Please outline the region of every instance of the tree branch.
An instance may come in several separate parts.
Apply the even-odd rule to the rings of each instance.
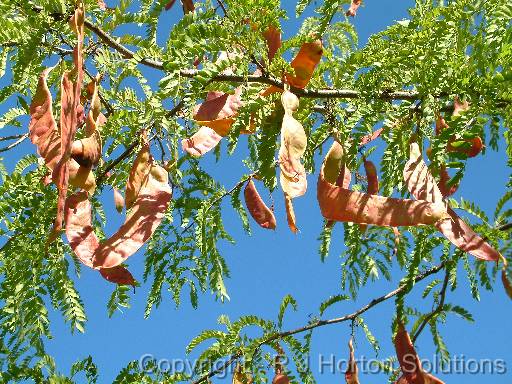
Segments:
[[[137,137],[131,145],[127,147],[123,153],[115,159],[113,161],[109,162],[105,168],[98,177],[97,180],[97,185],[98,185],[102,184],[104,180],[107,176],[109,172],[113,169],[121,162],[129,156],[132,152],[138,145],[140,141],[140,137]]]
[[[442,288],[440,292],[440,301],[436,308],[424,318],[422,322],[415,333],[411,338],[413,343],[415,343],[417,339],[422,332],[426,326],[435,316],[441,312],[444,306],[447,288],[449,280],[449,276],[450,276],[447,270],[444,279]]]
[[[6,136],[0,137],[0,141],[6,141],[11,140],[18,139],[26,135],[22,134],[18,134],[20,135],[16,135]]]
[[[290,90],[298,96],[312,98],[357,98],[361,97],[360,92],[348,89],[328,89],[308,90],[292,87]],[[212,81],[244,83],[249,82],[253,82],[271,85],[284,89],[284,83],[277,79],[268,76],[252,75],[247,76],[242,75],[218,74],[212,78]],[[86,19],[84,24],[88,29],[99,37],[104,43],[118,52],[126,59],[132,59],[135,53],[128,48],[118,42],[112,37],[98,26]],[[376,98],[387,100],[417,100],[419,96],[418,92],[412,91],[385,91],[377,95]],[[142,58],[138,63],[160,70],[165,70],[163,61],[147,58]],[[179,71],[182,77],[191,78],[195,77],[200,71],[193,69],[183,69]]]
[[[15,147],[20,144],[28,137],[28,133],[23,135],[18,139],[18,140],[6,146],[7,147],[0,148],[0,153],[3,152],[7,151]]]
[[[318,320],[305,326],[291,330],[281,332],[273,335],[262,341],[258,346],[262,346],[285,337],[308,331],[316,328],[353,320],[377,305],[397,295],[406,289],[406,285],[401,285],[396,289],[384,295],[374,299],[364,306],[352,313],[336,318],[325,320]],[[242,356],[241,352],[233,354],[221,367],[201,377],[191,384],[199,384],[208,380],[216,375],[221,373]],[[445,268],[446,264],[447,263],[444,262],[426,271],[415,278],[416,283],[430,276],[439,272]]]

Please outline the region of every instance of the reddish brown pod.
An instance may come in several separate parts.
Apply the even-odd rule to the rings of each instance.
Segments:
[[[277,28],[273,26],[269,26],[263,33],[263,36],[267,43],[268,55],[269,62],[271,62],[282,44],[281,37],[281,31]]]
[[[397,357],[403,375],[397,380],[396,384],[444,384],[444,382],[430,374],[424,372],[421,362],[411,341],[410,337],[403,324],[399,323],[397,332],[394,341]]]
[[[89,200],[86,192],[79,192],[72,195],[67,198],[65,208],[66,236],[71,248],[80,262],[88,267],[93,268],[93,257],[100,244],[92,226],[92,206]],[[102,277],[110,282],[122,285],[135,285],[135,280],[129,271],[124,267],[120,265],[112,268],[101,268],[99,271]]]
[[[195,10],[195,8],[193,0],[181,0],[183,10],[184,14],[186,14]],[[177,0],[171,0],[165,5],[165,9],[168,10],[170,10],[173,6],[176,1]]]
[[[308,84],[312,77],[315,69],[320,62],[323,52],[323,46],[321,40],[318,39],[309,43],[304,43],[301,47],[296,57],[292,60],[291,65],[295,71],[295,75],[287,74],[286,77],[287,82],[292,86],[299,88],[304,88]]]
[[[211,128],[206,126],[202,126],[195,134],[188,138],[182,140],[182,147],[184,151],[195,157],[199,157],[203,155],[211,150],[217,146],[223,137],[218,134]]]
[[[295,57],[290,64],[294,70],[294,74],[286,74],[285,77],[286,83],[293,87],[300,88],[305,88],[311,79],[315,70],[321,59],[323,52],[323,47],[321,39],[314,40],[316,41],[304,43]],[[274,86],[271,86],[262,93],[262,96],[266,96],[276,92],[282,92],[282,89]]]
[[[448,143],[446,148],[448,152],[456,153],[460,153],[465,155],[469,158],[475,157],[483,150],[484,146],[483,142],[481,138],[477,136],[469,139],[457,140],[450,140]]]
[[[423,224],[428,225],[434,224],[449,217],[444,203],[432,203],[425,201],[415,201],[408,199],[399,199],[368,194],[349,190],[335,185],[336,180],[343,165],[343,148],[339,143],[335,142],[329,151],[322,166],[317,185],[317,197],[322,214],[326,219],[330,220],[363,224],[371,224],[381,226],[414,226]]]
[[[335,185],[343,188],[348,189],[350,185],[352,176],[350,171],[347,166],[343,166],[342,168],[341,166],[340,172],[336,180],[336,181]],[[325,223],[327,228],[331,228],[335,223],[335,221],[329,220]]]
[[[118,266],[131,256],[145,244],[153,234],[163,219],[172,196],[172,191],[168,183],[168,173],[151,158],[147,165],[149,173],[138,193],[126,217],[124,224],[108,239],[103,242],[94,254],[93,261],[94,268],[112,268]],[[143,147],[142,151],[146,151]]]
[[[404,168],[403,175],[404,180],[411,194],[417,199],[432,202],[440,202],[443,200],[443,196],[422,157],[420,149],[418,144],[413,141],[410,145],[410,152],[409,159]]]
[[[379,184],[377,171],[376,167],[374,163],[368,160],[363,155],[363,162],[367,180],[367,194],[377,195],[379,190]],[[364,224],[360,224],[359,227],[361,232],[364,233],[368,226]]]
[[[242,103],[241,97],[242,87],[235,88],[233,95],[225,92],[213,91],[208,92],[205,100],[202,104],[198,105],[194,108],[194,119],[199,125],[211,127],[216,133],[222,136],[228,135],[230,129],[234,122]]]
[[[284,195],[286,212],[287,214],[287,222],[290,229],[295,234],[299,232],[299,230],[297,226],[295,213],[294,210],[292,198],[285,192]]]
[[[249,179],[244,189],[244,196],[245,202],[249,212],[252,217],[262,228],[269,229],[276,229],[276,220],[275,216],[273,212],[265,203],[258,192],[254,183],[252,179]]]
[[[467,224],[449,207],[447,209],[448,215],[447,219],[438,221],[436,224],[437,229],[451,242],[462,251],[467,252],[482,260],[489,261],[498,261],[502,257],[498,251],[473,231],[471,227]],[[410,158],[405,167],[403,175],[405,183],[410,193],[418,200],[425,200],[433,203],[437,203],[443,200],[443,196],[427,166],[422,159],[418,144],[411,142],[410,151]]]
[[[347,365],[347,369],[345,373],[345,378],[346,384],[359,384],[358,371],[358,367],[355,360],[353,342],[353,338],[350,338],[348,345],[349,347],[349,360]]]
[[[282,373],[276,373],[272,381],[272,384],[289,384],[290,382],[290,381],[287,375]]]
[[[377,195],[379,190],[379,184],[377,170],[375,164],[371,161],[370,161],[365,158],[364,159],[364,167],[367,179],[367,193],[375,195]]]
[[[357,13],[357,11],[360,6],[362,2],[361,0],[352,0],[351,3],[350,8],[347,10],[346,15],[348,16],[355,17]]]

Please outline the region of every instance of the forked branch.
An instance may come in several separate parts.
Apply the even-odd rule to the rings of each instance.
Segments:
[[[401,285],[396,289],[382,296],[376,298],[357,310],[349,314],[336,318],[324,320],[317,320],[307,325],[294,329],[277,333],[260,342],[259,346],[262,346],[285,337],[301,333],[317,328],[325,326],[354,320],[372,308],[385,301],[397,295],[403,291],[409,288],[405,285]],[[242,357],[241,352],[233,354],[222,366],[206,374],[193,382],[191,384],[199,384],[207,381],[211,378],[223,372],[236,361]],[[437,273],[444,269],[447,263],[443,262],[442,263],[420,274],[414,279],[416,283],[420,282],[428,277]]]

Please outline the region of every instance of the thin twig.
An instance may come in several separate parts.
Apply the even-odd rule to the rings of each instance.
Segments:
[[[251,173],[251,174],[243,178],[236,183],[233,187],[222,194],[213,200],[208,206],[204,212],[205,215],[214,205],[218,204],[221,200],[230,195],[239,187],[257,174],[255,173]],[[192,221],[181,232],[182,234],[188,231],[196,222]]]
[[[13,143],[12,143],[5,147],[1,148],[0,149],[0,153],[3,152],[7,151],[14,148],[15,147],[20,144],[28,137],[28,133],[22,135],[18,140]]]
[[[113,169],[121,162],[128,157],[129,157],[133,150],[139,145],[140,141],[140,137],[137,137],[133,143],[125,149],[125,150],[122,154],[107,165],[106,167],[98,177],[97,180],[97,185],[103,184],[102,183],[107,176],[109,172]]]
[[[84,24],[90,31],[94,33],[106,44],[121,54],[125,58],[130,59],[134,57],[134,52],[129,49],[116,41],[116,40],[104,31],[98,26],[89,21],[90,20],[85,19]],[[164,70],[163,62],[147,58],[142,58],[138,63],[160,70]]]
[[[222,9],[225,16],[227,15],[227,11],[224,5],[222,0],[217,0],[217,2],[221,9]]]
[[[24,136],[24,134],[18,134],[20,135],[15,135],[0,137],[0,141],[5,141],[12,140],[20,138]]]
[[[289,336],[308,331],[316,328],[348,321],[352,321],[379,304],[397,295],[408,288],[406,285],[401,285],[396,289],[384,295],[374,299],[359,309],[352,313],[336,318],[325,320],[319,320],[302,327],[278,333],[271,336],[260,342],[258,348],[261,346],[283,338]],[[243,355],[239,352],[234,354],[219,368],[203,376],[191,383],[192,384],[199,384],[208,380],[218,374],[223,372]],[[445,268],[446,264],[443,261],[441,264],[430,269],[419,275],[415,279],[416,283],[430,276],[439,272]]]
[[[440,299],[439,303],[435,309],[425,317],[413,336],[411,338],[413,343],[415,342],[426,326],[432,319],[442,311],[444,306],[447,288],[450,274],[447,269],[444,280],[442,288],[440,292]]]

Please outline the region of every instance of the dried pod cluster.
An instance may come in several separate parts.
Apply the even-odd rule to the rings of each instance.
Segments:
[[[141,247],[151,236],[163,218],[171,197],[171,190],[169,186],[167,172],[154,162],[149,152],[149,147],[147,143],[143,146],[132,168],[126,190],[126,206],[128,210],[126,221],[112,237],[100,243],[92,226],[92,206],[88,198],[94,193],[96,185],[93,169],[100,162],[102,150],[101,127],[106,122],[106,118],[101,112],[101,104],[98,92],[100,77],[96,77],[86,88],[86,93],[90,99],[87,116],[82,102],[88,100],[81,98],[83,75],[82,51],[83,47],[85,9],[82,1],[78,1],[74,15],[70,20],[71,27],[78,37],[73,56],[74,70],[63,74],[60,86],[61,100],[61,107],[59,124],[55,121],[52,108],[53,100],[46,80],[51,69],[45,69],[40,76],[36,92],[30,106],[29,137],[52,174],[51,180],[56,184],[58,192],[57,211],[53,229],[49,237],[49,243],[60,235],[64,219],[66,224],[66,235],[71,247],[79,260],[86,266],[97,269],[103,277],[109,281],[120,284],[135,284],[134,278],[121,264]],[[114,189],[115,206],[120,212],[123,208],[124,200],[118,189]],[[83,139],[76,140],[74,135],[85,122]],[[69,185],[80,190],[68,196]]]

